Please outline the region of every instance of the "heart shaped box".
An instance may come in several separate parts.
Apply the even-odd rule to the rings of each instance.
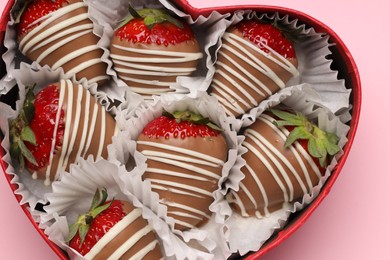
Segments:
[[[273,13],[277,12],[283,15],[287,15],[309,26],[314,28],[316,32],[328,34],[332,53],[331,57],[333,69],[339,71],[339,77],[345,80],[345,84],[347,88],[352,90],[350,98],[352,120],[349,122],[350,130],[347,137],[348,141],[344,148],[344,154],[339,160],[337,165],[324,186],[321,192],[314,201],[303,210],[292,215],[284,229],[273,235],[262,247],[259,251],[247,255],[245,259],[258,259],[266,253],[280,244],[290,236],[301,226],[302,226],[327,195],[330,191],[333,185],[340,173],[351,149],[358,125],[361,105],[361,83],[357,67],[349,50],[337,34],[330,28],[321,22],[310,16],[302,12],[284,7],[261,5],[247,5],[225,6],[198,9],[190,5],[188,1],[184,0],[175,0],[176,5],[195,19],[200,16],[208,16],[211,12],[216,11],[222,14],[228,13],[232,13],[237,10],[251,10],[266,13]],[[36,224],[29,212],[28,206],[24,203],[21,207],[36,229],[48,244],[61,259],[67,259],[65,253],[49,240],[42,230]],[[15,1],[11,0],[7,4],[1,17],[0,22],[0,42],[2,43],[6,27],[9,17],[9,13]],[[10,175],[6,174],[5,175],[13,191],[18,187],[14,184],[11,184],[11,179]],[[6,74],[4,63],[0,65],[0,77]],[[0,158],[0,164],[4,173],[6,168],[4,163]],[[0,54],[4,53],[5,49],[1,43],[0,48]],[[18,202],[21,202],[21,196],[15,195]],[[1,150],[0,155],[3,156],[3,151]]]

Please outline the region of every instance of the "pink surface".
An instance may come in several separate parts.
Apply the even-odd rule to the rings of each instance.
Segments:
[[[245,0],[189,0],[195,7],[205,7],[234,4],[269,4],[283,6],[299,10],[312,16],[329,26],[341,37],[351,52],[359,69],[362,81],[363,101],[358,131],[348,159],[330,194],[302,227],[285,242],[265,256],[263,260],[284,259],[314,259],[318,260],[339,259],[390,259],[390,249],[388,245],[390,229],[388,223],[389,217],[385,209],[389,209],[390,190],[387,186],[390,182],[390,171],[385,165],[386,160],[390,160],[387,147],[390,147],[390,138],[387,134],[387,127],[390,127],[390,105],[384,99],[390,95],[390,89],[382,76],[389,74],[387,62],[390,58],[388,47],[390,37],[386,19],[390,5],[384,0],[376,0],[375,4],[368,1],[356,1],[348,0],[333,2],[322,0],[313,1],[307,0],[296,1],[280,0],[267,1]],[[2,214],[0,214],[0,259],[58,259],[35,230],[17,203],[2,173],[0,173],[0,205]],[[0,11],[4,9],[5,1],[0,0]],[[376,136],[377,140],[371,140],[370,136]]]

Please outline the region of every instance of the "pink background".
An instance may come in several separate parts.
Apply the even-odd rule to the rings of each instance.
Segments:
[[[284,243],[266,255],[263,260],[282,259],[314,259],[318,260],[339,259],[390,259],[389,235],[390,231],[389,219],[390,179],[390,171],[386,160],[390,160],[389,154],[390,140],[387,127],[390,127],[390,107],[388,100],[390,93],[389,83],[384,76],[389,74],[389,47],[390,33],[387,16],[390,5],[386,0],[369,1],[365,0],[346,0],[340,1],[284,0],[215,0],[211,1],[197,0],[189,0],[195,7],[237,4],[259,4],[270,3],[299,10],[316,18],[329,26],[341,37],[351,52],[358,66],[361,75],[363,96],[363,101],[359,127],[350,155],[340,175],[331,192],[306,223]],[[0,173],[0,201],[1,209],[0,220],[0,259],[58,259],[31,225],[16,201],[2,173]],[[0,12],[4,8],[5,0],[0,0]]]

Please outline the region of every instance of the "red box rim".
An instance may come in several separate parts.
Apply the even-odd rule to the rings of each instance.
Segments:
[[[280,231],[264,245],[259,251],[248,254],[246,259],[258,259],[284,241],[302,226],[329,193],[333,185],[340,173],[351,149],[358,126],[362,100],[361,83],[358,69],[350,51],[338,35],[328,26],[316,19],[300,11],[284,7],[267,5],[241,5],[223,6],[204,8],[198,8],[191,6],[187,0],[175,0],[174,2],[185,12],[189,14],[195,19],[202,15],[206,17],[213,11],[217,11],[221,13],[232,13],[237,10],[250,10],[268,13],[273,13],[277,12],[283,15],[288,15],[312,27],[318,32],[326,33],[330,37],[329,41],[335,44],[336,56],[339,55],[341,59],[337,61],[345,71],[343,76],[346,80],[346,85],[352,89],[351,104],[353,104],[352,113],[352,118],[350,122],[350,130],[347,137],[348,141],[344,148],[344,154],[340,159],[332,174],[327,181],[322,190],[315,200],[307,207],[299,213],[299,217],[289,222],[286,228]],[[29,212],[28,206],[25,204],[21,206],[26,215],[38,232],[58,256],[62,259],[68,259],[63,251],[47,238],[43,230],[40,229]],[[0,20],[0,43],[2,43],[9,18],[9,13],[15,1],[16,0],[10,0],[6,5]],[[17,188],[17,184],[11,184],[11,175],[5,174],[7,180],[14,192]],[[0,158],[0,164],[4,173],[6,173],[6,165]],[[21,197],[15,194],[16,199],[20,203]],[[1,158],[4,153],[1,148],[0,152]]]

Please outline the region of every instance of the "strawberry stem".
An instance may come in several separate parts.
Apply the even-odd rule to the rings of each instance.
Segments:
[[[287,137],[285,144],[285,147],[288,147],[298,140],[308,140],[308,151],[311,156],[318,159],[322,167],[326,167],[327,158],[333,156],[342,149],[336,144],[338,144],[339,138],[333,133],[326,132],[321,129],[317,126],[313,124],[302,114],[297,112],[295,114],[275,109],[271,109],[270,111],[281,120],[277,120],[273,122],[277,127],[286,126],[294,126],[294,128]]]
[[[224,130],[218,126],[214,123],[208,118],[204,118],[202,115],[189,111],[176,111],[172,113],[172,114],[164,110],[162,114],[164,116],[175,119],[178,123],[182,121],[187,121],[195,124],[202,125],[206,125],[214,130],[215,130],[220,132]]]
[[[92,200],[91,206],[88,212],[79,216],[75,223],[69,226],[69,232],[67,237],[66,242],[70,242],[78,233],[80,237],[80,242],[79,247],[81,247],[85,239],[88,232],[90,226],[95,218],[101,213],[110,207],[112,203],[112,200],[110,203],[106,203],[106,198],[107,200],[108,194],[106,188],[99,189],[99,187],[96,191]]]
[[[10,131],[11,147],[10,152],[12,157],[18,160],[20,164],[21,172],[24,168],[25,164],[25,159],[35,166],[39,166],[36,160],[25,144],[25,142],[30,143],[36,146],[36,138],[34,133],[29,125],[34,116],[35,112],[35,105],[34,107],[35,96],[33,90],[35,85],[29,87],[27,87],[26,92],[26,96],[24,101],[23,106],[19,114],[15,119],[10,122]]]

